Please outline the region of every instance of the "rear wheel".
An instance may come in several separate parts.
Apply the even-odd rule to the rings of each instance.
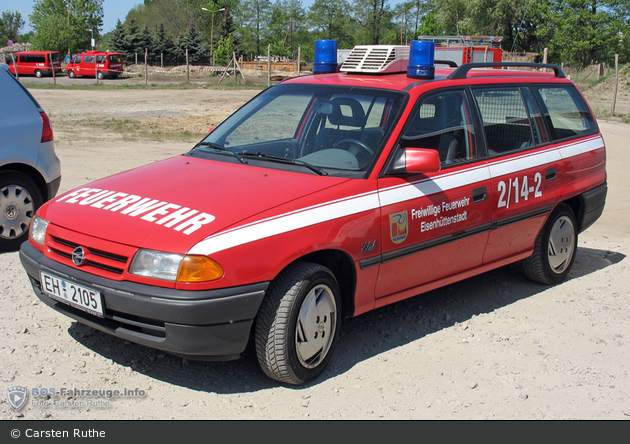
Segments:
[[[35,75],[38,79],[39,78],[43,77],[43,75],[42,71],[38,70],[35,71]]]
[[[99,80],[100,79],[104,79],[104,73],[102,72],[98,72],[97,76]]]
[[[560,204],[552,213],[537,238],[533,255],[523,261],[523,268],[526,275],[532,281],[545,284],[557,284],[566,279],[573,265],[577,248],[577,240],[578,236],[576,219],[573,211],[567,204]]]
[[[3,172],[0,181],[0,251],[14,251],[18,249],[23,242],[27,239],[29,226],[36,210],[42,205],[43,201],[40,191],[34,181],[23,173],[10,171],[12,172]]]
[[[312,263],[297,263],[282,272],[271,285],[268,294],[263,301],[256,320],[255,335],[256,352],[260,366],[269,377],[284,383],[295,385],[302,384],[315,378],[325,369],[332,355],[339,334],[341,314],[340,309],[339,288],[335,277],[326,267]]]

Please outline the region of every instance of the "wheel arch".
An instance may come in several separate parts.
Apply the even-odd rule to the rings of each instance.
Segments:
[[[40,192],[44,202],[47,202],[52,197],[48,195],[48,188],[45,179],[37,169],[25,164],[15,163],[0,166],[0,172],[8,172],[13,171],[21,173],[26,175],[33,180],[36,184]]]
[[[340,297],[342,305],[341,309],[343,318],[353,317],[354,309],[354,302],[356,287],[356,272],[352,258],[346,253],[340,250],[329,249],[312,252],[301,257],[288,264],[286,268],[297,262],[309,262],[319,264],[329,269],[335,277],[338,283],[340,291]]]

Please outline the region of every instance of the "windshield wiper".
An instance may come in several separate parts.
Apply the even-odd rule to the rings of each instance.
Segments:
[[[211,142],[207,142],[203,141],[205,142],[200,142],[196,144],[194,148],[197,148],[201,146],[206,147],[208,147],[221,152],[224,152],[232,154],[235,157],[243,164],[248,164],[248,163],[240,154],[233,151],[218,144]]]
[[[251,152],[242,152],[241,155],[246,157],[250,157],[257,158],[284,163],[304,166],[308,168],[319,175],[325,176],[329,173],[313,165],[303,161],[295,159],[289,159],[277,156],[270,155],[260,152],[255,153]]]

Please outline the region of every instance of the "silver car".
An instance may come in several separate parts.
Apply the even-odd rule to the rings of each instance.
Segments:
[[[29,91],[9,72],[7,64],[0,64],[0,98],[2,102],[0,109],[0,251],[11,251],[18,250],[21,244],[27,239],[30,222],[36,211],[43,203],[55,196],[59,188],[61,179],[61,165],[54,149],[53,133],[49,118]]]

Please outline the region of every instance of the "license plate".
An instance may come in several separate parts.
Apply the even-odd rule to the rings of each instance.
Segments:
[[[103,310],[102,297],[99,291],[62,279],[44,272],[40,270],[41,284],[42,290],[52,298],[92,314],[103,317]]]

